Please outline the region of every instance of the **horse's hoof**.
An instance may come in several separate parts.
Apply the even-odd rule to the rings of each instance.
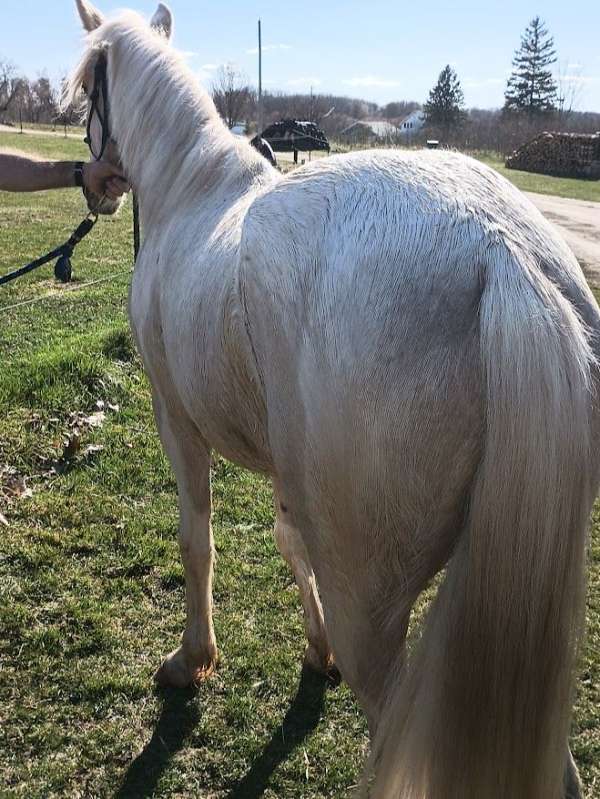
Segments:
[[[155,682],[161,687],[176,687],[181,688],[200,683],[214,672],[217,660],[216,650],[205,657],[195,661],[197,662],[192,666],[181,647],[168,655],[154,675]]]
[[[305,653],[304,660],[304,666],[314,671],[327,677],[332,684],[337,685],[341,682],[341,675],[334,661],[333,655],[330,652],[324,653],[319,652],[313,645],[309,645]]]

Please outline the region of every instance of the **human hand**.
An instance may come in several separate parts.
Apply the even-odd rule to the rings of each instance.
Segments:
[[[86,189],[97,196],[105,196],[111,200],[116,200],[123,194],[129,191],[130,186],[118,168],[110,163],[102,161],[92,161],[84,164],[83,169],[83,180]]]

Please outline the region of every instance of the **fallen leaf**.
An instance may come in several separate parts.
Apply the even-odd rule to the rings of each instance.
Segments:
[[[81,420],[83,424],[87,425],[91,427],[99,427],[104,423],[106,414],[103,410],[99,410],[90,415],[85,417]]]
[[[24,477],[15,472],[7,475],[4,480],[6,493],[14,497],[19,498],[31,496],[31,489],[28,489]]]
[[[86,446],[83,452],[84,456],[92,455],[104,450],[104,446],[97,444],[90,444]]]

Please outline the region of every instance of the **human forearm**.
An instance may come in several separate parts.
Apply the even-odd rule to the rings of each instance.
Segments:
[[[0,190],[25,192],[73,187],[81,184],[76,181],[76,165],[82,163],[73,161],[55,162],[41,161],[17,154],[0,153]],[[93,161],[81,164],[81,178],[87,190],[98,196],[105,195],[111,199],[116,199],[130,189],[118,166],[102,161]]]
[[[15,155],[0,154],[0,190],[25,192],[72,187],[76,184],[74,175],[75,161],[59,161],[55,162],[41,161],[36,161],[29,158]]]

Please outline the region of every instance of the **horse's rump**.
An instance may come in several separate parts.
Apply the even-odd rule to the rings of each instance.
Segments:
[[[273,458],[306,518],[307,542],[317,575],[334,581],[347,606],[328,607],[335,626],[348,625],[348,612],[362,633],[384,616],[402,613],[456,547],[447,584],[438,597],[422,648],[406,678],[397,673],[379,703],[388,710],[376,741],[376,796],[415,799],[522,796],[558,799],[566,763],[573,643],[579,621],[586,519],[597,484],[598,459],[590,446],[599,429],[590,391],[598,370],[582,318],[598,332],[598,312],[577,266],[547,224],[523,214],[528,205],[500,180],[454,156],[438,162],[441,188],[422,181],[433,161],[411,165],[411,157],[378,155],[340,168],[335,184],[335,164],[297,178],[315,204],[305,215],[293,196],[283,197],[289,240],[272,243],[263,227],[260,242],[253,236],[251,208],[242,284],[265,393]],[[366,706],[375,699],[364,686],[385,679],[358,656],[350,680]],[[306,239],[303,219],[315,219],[317,239]],[[266,195],[257,210],[277,207]],[[361,575],[367,573],[369,584],[361,596]],[[273,192],[280,197],[289,189],[281,183]],[[357,646],[360,636],[341,644]]]

